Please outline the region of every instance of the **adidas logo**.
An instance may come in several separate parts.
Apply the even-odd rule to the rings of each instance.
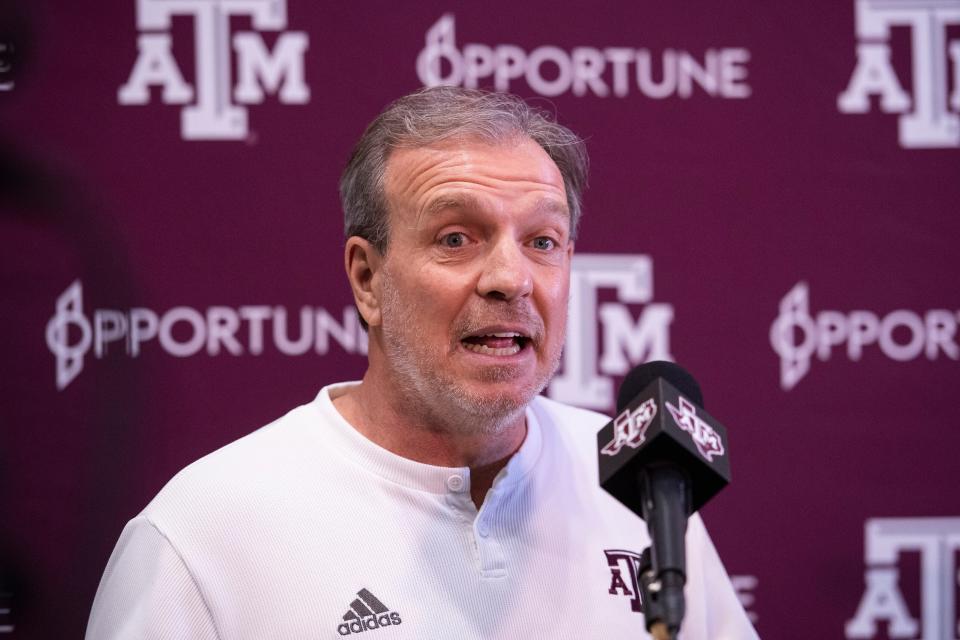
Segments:
[[[358,598],[350,602],[350,608],[343,616],[344,622],[338,625],[337,630],[339,634],[343,636],[392,625],[399,625],[402,621],[398,612],[391,612],[384,604],[365,588],[357,592]]]

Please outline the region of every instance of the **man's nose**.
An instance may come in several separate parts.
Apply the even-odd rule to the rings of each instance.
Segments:
[[[493,245],[486,257],[478,283],[478,292],[481,296],[504,300],[511,300],[529,295],[533,286],[532,277],[528,257],[524,254],[523,249],[514,239],[502,239]]]

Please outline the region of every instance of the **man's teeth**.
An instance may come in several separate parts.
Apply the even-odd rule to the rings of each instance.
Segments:
[[[518,353],[522,348],[523,344],[523,335],[517,332],[496,332],[492,333],[473,337],[463,340],[462,343],[468,350],[481,354],[497,356],[508,356]],[[489,346],[483,343],[485,341],[500,342],[501,344],[507,340],[504,339],[510,339],[509,345],[500,346]]]
[[[515,354],[519,352],[521,348],[520,345],[515,342],[509,347],[501,348],[490,348],[485,345],[467,342],[463,342],[464,347],[469,350],[481,354],[499,356],[506,356]],[[500,337],[510,337],[507,335],[497,336]]]

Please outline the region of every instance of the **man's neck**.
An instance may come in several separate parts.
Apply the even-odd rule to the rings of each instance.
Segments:
[[[374,391],[375,386],[365,377],[363,383],[347,389],[332,399],[335,408],[356,430],[376,444],[402,457],[430,465],[448,467],[469,467],[471,472],[471,497],[479,509],[496,476],[522,444],[526,434],[526,422],[523,410],[511,417],[492,435],[489,431],[489,425],[478,424],[474,430],[463,424],[454,425],[444,424],[439,419],[414,412],[396,402],[398,395]]]

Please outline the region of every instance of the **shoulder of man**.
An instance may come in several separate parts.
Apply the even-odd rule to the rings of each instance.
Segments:
[[[297,469],[305,467],[306,452],[318,450],[316,424],[307,405],[297,408],[277,420],[197,460],[176,474],[141,512],[126,525],[108,563],[96,595],[87,632],[87,638],[167,637],[220,639],[208,595],[218,593],[217,580],[232,556],[249,540],[262,540],[265,536],[257,529],[272,526],[272,521],[261,513],[299,478]],[[177,609],[179,616],[162,615]],[[324,465],[312,465],[319,474]]]
[[[306,457],[318,447],[315,421],[311,420],[310,405],[303,405],[270,423],[206,455],[185,467],[172,478],[145,508],[142,514],[161,527],[170,518],[191,510],[205,511],[211,508],[221,512],[229,511],[232,507],[248,508],[250,497],[259,494],[269,495],[279,484],[288,481],[291,471],[309,462]]]

